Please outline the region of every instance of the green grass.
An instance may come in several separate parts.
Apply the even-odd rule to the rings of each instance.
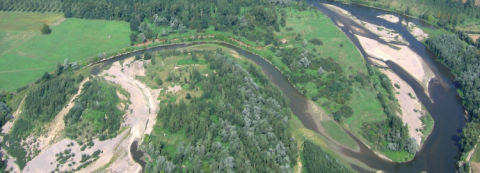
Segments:
[[[63,18],[63,14],[47,13],[32,13],[12,12],[0,12],[0,31],[36,31],[40,32],[40,29],[44,24],[51,25],[56,21]]]
[[[446,34],[454,34],[442,28],[436,29],[425,28],[427,27],[416,26],[423,30],[423,32],[424,32],[428,34],[428,38],[432,38],[439,35]]]
[[[342,127],[341,127],[333,120],[330,120],[326,121],[321,121],[322,127],[324,127],[326,130],[327,134],[333,138],[335,140],[348,147],[352,149],[354,149],[358,148],[358,146],[354,140],[344,131]]]
[[[199,64],[203,64],[201,65],[207,64],[205,60],[200,60],[197,62],[193,61],[195,60],[189,59],[182,59],[177,61],[177,65],[184,65]]]
[[[477,148],[475,148],[475,151],[472,156],[471,161],[474,162],[480,162],[480,153],[478,145],[479,146],[477,143]]]
[[[315,13],[308,11],[298,12],[287,10],[287,26],[281,29],[281,33],[275,33],[278,38],[287,40],[289,45],[301,45],[304,40],[296,41],[295,38],[294,33],[301,33],[303,37],[308,40],[316,38],[320,39],[324,44],[320,46],[316,46],[308,42],[306,49],[310,52],[316,54],[320,53],[320,57],[332,57],[337,63],[341,64],[347,74],[367,73],[365,66],[365,60],[359,52],[356,47],[341,30],[340,31],[327,15],[321,14],[320,12],[318,18]],[[293,31],[286,31],[286,27],[292,27]],[[312,51],[314,47],[317,51],[316,52]],[[343,47],[338,46],[343,43]]]
[[[0,13],[0,21],[7,17],[9,21],[26,21],[15,23],[4,23],[0,22],[0,28],[4,28],[1,25],[8,26],[7,29],[0,29],[0,89],[12,91],[18,88],[26,85],[41,77],[45,71],[50,72],[54,70],[57,63],[61,63],[68,58],[70,62],[86,60],[100,53],[114,51],[128,46],[129,40],[128,36],[130,32],[128,23],[116,21],[89,20],[77,19],[67,19],[59,25],[51,26],[52,32],[50,35],[43,35],[34,28],[43,25],[42,21],[54,21],[62,15],[54,14],[24,13]],[[33,18],[31,21],[25,18]]]
[[[344,121],[348,126],[351,130],[352,133],[361,138],[360,134],[362,130],[362,126],[364,122],[373,122],[385,120],[387,118],[384,112],[381,104],[378,100],[376,91],[368,87],[362,88],[359,86],[353,88],[357,91],[354,91],[355,93],[349,104],[352,108],[354,112],[352,116],[344,120]]]
[[[413,158],[413,154],[410,153],[404,150],[398,151],[384,150],[383,152],[387,157],[396,162],[403,162],[411,160]]]
[[[421,117],[420,120],[421,120],[423,125],[424,125],[423,129],[421,130],[423,135],[422,139],[422,143],[424,142],[426,137],[432,132],[434,125],[434,121],[430,114],[427,111],[427,114]]]

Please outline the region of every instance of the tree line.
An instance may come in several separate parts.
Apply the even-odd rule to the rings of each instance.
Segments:
[[[475,45],[470,45],[466,46],[464,42],[459,39],[458,35],[440,35],[440,36],[429,38],[425,43],[434,54],[437,55],[438,59],[450,69],[455,76],[455,80],[460,84],[461,95],[463,104],[465,109],[472,118],[463,129],[460,135],[461,139],[459,143],[461,144],[461,149],[465,154],[472,150],[476,143],[480,134],[480,85],[478,85],[480,82],[479,73],[480,75],[480,55]]]

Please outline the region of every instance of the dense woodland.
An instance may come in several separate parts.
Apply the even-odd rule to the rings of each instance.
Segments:
[[[87,140],[83,142],[88,142],[96,138],[103,140],[112,138],[116,136],[117,132],[120,128],[124,111],[119,109],[116,105],[120,103],[120,100],[116,92],[116,88],[103,82],[98,79],[94,79],[85,83],[81,94],[75,101],[75,105],[64,118],[66,126],[65,130],[68,137],[72,139]]]
[[[209,67],[217,72],[204,77],[200,75],[196,78],[192,76],[191,80],[197,80],[203,93],[200,98],[193,97],[188,101],[180,100],[179,104],[163,103],[157,118],[163,122],[163,127],[173,133],[184,135],[186,140],[178,145],[176,151],[166,150],[165,143],[152,141],[146,148],[147,158],[146,172],[197,172],[201,170],[208,172],[289,172],[296,163],[297,153],[296,145],[289,124],[289,120],[292,115],[288,106],[288,100],[263,74],[261,70],[249,63],[239,64],[232,58],[228,58],[221,54],[204,53],[203,57],[209,62]]]
[[[462,139],[460,141],[461,149],[466,153],[473,149],[480,134],[480,76],[480,55],[476,47],[472,45],[466,46],[464,42],[457,37],[457,35],[441,35],[427,40],[426,44],[448,68],[450,68],[452,72],[456,76],[456,80],[460,85],[461,95],[465,109],[472,118],[472,121],[468,123],[460,135]]]
[[[337,159],[328,153],[319,146],[315,144],[311,141],[309,140],[305,140],[304,145],[303,151],[302,152],[305,163],[305,166],[309,173],[325,173],[329,172],[334,173],[349,173],[354,172],[347,168],[343,165],[339,163]]]

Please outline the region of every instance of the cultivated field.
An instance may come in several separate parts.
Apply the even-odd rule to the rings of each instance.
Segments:
[[[49,72],[54,71],[57,63],[61,63],[68,58],[70,62],[85,60],[100,53],[105,52],[114,51],[122,48],[128,46],[129,42],[128,36],[130,32],[129,26],[127,22],[76,19],[64,19],[61,14],[20,13],[8,13],[2,12],[0,15],[0,89],[10,90],[11,91],[33,82],[42,76],[45,71]],[[49,35],[42,35],[39,30],[44,23],[51,25],[52,33]]]

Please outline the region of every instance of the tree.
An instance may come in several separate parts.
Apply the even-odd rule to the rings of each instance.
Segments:
[[[130,27],[131,31],[138,31],[138,27],[140,26],[141,22],[141,21],[136,18],[132,18],[130,21]]]
[[[305,39],[304,38],[302,45],[304,47],[306,47],[308,43],[309,42]]]
[[[146,37],[144,33],[140,33],[138,37],[138,41],[143,43],[144,42],[146,41]]]
[[[192,60],[196,62],[198,62],[199,61],[197,55],[194,53],[192,53],[191,56],[192,56]]]
[[[155,83],[159,86],[163,85],[163,82],[160,77],[157,76],[155,79]]]
[[[155,56],[152,56],[151,60],[151,64],[154,65],[156,64],[156,61],[155,58],[156,60]]]
[[[44,24],[42,28],[41,29],[42,34],[47,35],[51,33],[51,30],[49,26],[50,25]]]
[[[167,36],[167,32],[164,30],[162,30],[161,36],[165,36],[163,37]]]
[[[144,60],[150,60],[151,59],[153,55],[151,53],[147,52],[145,53],[144,54]]]
[[[181,23],[178,27],[178,31],[181,33],[189,32],[188,31],[188,29],[186,28],[187,27],[182,24]]]
[[[51,75],[47,72],[46,71],[42,77],[43,80],[47,80],[50,79]]]
[[[137,41],[138,37],[136,36],[138,35],[132,32],[130,35],[130,40],[133,44],[133,42]]]
[[[320,67],[317,72],[320,76],[321,76],[325,73],[322,67]]]
[[[187,93],[185,98],[187,99],[191,99],[191,95],[188,93]]]

